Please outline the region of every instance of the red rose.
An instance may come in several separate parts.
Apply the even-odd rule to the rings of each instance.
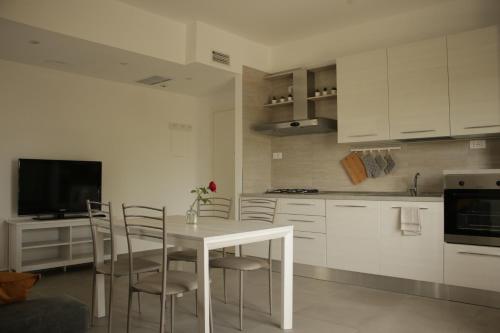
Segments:
[[[209,190],[212,192],[216,192],[216,187],[217,189],[216,183],[214,181],[210,181],[209,185],[208,186]]]

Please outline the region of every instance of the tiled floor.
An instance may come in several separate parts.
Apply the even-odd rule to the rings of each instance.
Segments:
[[[410,332],[426,333],[437,332],[500,332],[500,310],[471,305],[393,293],[349,285],[296,277],[294,299],[294,332],[334,333],[339,332],[401,333]],[[267,280],[265,272],[251,272],[246,275],[244,328],[245,332],[258,333],[282,332],[278,327],[279,317],[280,274],[274,273],[275,291],[275,312],[271,319],[265,312],[267,308]],[[90,304],[91,270],[87,268],[73,268],[64,273],[60,271],[46,272],[33,290],[32,296],[68,294]],[[229,304],[225,304],[221,301],[222,293],[220,272],[213,271],[214,287],[214,312],[215,332],[238,332],[237,283],[237,274],[228,273]],[[143,298],[142,315],[137,312],[137,304],[134,299],[132,332],[157,332],[159,323],[159,298],[145,294]],[[176,332],[196,332],[196,321],[193,314],[194,304],[193,295],[186,295],[177,302],[176,313]],[[117,279],[114,303],[114,332],[124,332],[126,326],[127,278]],[[106,332],[106,319],[100,319],[90,332]]]

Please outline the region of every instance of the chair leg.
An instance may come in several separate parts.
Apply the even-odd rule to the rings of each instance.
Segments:
[[[141,313],[142,313],[141,308],[141,294],[139,291],[137,294],[138,308],[138,312]],[[140,277],[138,272],[137,274],[137,282],[138,282]]]
[[[226,270],[227,269],[223,268],[223,287],[224,299],[224,303],[227,304],[227,300],[226,285]],[[225,257],[226,255],[226,248],[223,248],[222,253],[222,257]]]
[[[271,317],[272,315],[272,305],[273,301],[272,292],[272,259],[270,259],[269,262],[269,313]]]
[[[176,295],[172,293],[170,303],[171,308],[171,312],[170,333],[174,333],[174,322],[175,314],[174,316],[175,308],[175,299]]]
[[[94,326],[95,315],[94,314],[95,293],[96,279],[96,273],[95,271],[93,272],[92,287],[91,306],[91,313],[90,311],[91,318],[90,323],[91,321],[91,326]]]
[[[224,303],[227,304],[227,299],[226,282],[226,270],[224,267],[223,272],[223,289],[224,299]]]
[[[160,333],[164,333],[165,319],[165,305],[166,299],[162,296],[160,296],[161,304],[161,312],[160,323]]]
[[[112,330],[112,310],[113,292],[113,288],[114,276],[112,275],[110,275],[110,282],[109,301],[109,306],[108,313],[109,311],[108,320],[108,333],[110,333]]]
[[[241,332],[243,329],[243,294],[244,296],[243,287],[243,277],[244,271],[240,271],[240,282],[239,301],[239,311],[240,319],[239,317],[240,322],[240,326],[239,328]]]
[[[133,293],[131,289],[129,288],[128,302],[127,317],[127,333],[131,332],[130,331],[131,325],[131,311],[132,299]]]

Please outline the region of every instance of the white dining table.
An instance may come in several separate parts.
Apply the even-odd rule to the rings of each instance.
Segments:
[[[293,329],[293,226],[286,226],[263,222],[244,222],[236,220],[204,217],[199,219],[197,224],[186,224],[185,216],[168,216],[166,220],[167,236],[168,245],[197,249],[198,296],[197,300],[198,308],[198,332],[210,333],[209,316],[209,250],[275,239],[281,239],[281,329]],[[105,284],[104,275],[98,274],[96,281],[95,310],[95,316],[100,317],[106,316],[105,297]],[[96,255],[98,263],[104,262],[104,241],[108,232],[104,229],[98,229],[96,235]],[[113,220],[114,236],[125,236],[125,226],[123,220]],[[161,236],[161,231],[153,231],[144,227],[144,239],[153,242],[162,242],[162,240],[148,237],[148,234],[158,232]],[[138,219],[141,223],[148,224],[161,223],[156,221]]]

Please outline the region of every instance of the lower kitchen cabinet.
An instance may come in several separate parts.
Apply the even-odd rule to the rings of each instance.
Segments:
[[[317,233],[294,231],[294,262],[297,263],[318,266],[326,266],[327,261],[326,256],[326,236],[323,234]],[[278,256],[280,257],[281,250],[279,251]]]
[[[281,204],[281,211],[276,214],[274,224],[294,225],[294,263],[326,267],[348,271],[381,275],[423,281],[439,283],[447,282],[443,273],[444,257],[444,227],[443,202],[437,202],[350,200],[323,200],[323,205],[317,198],[309,202],[285,199]],[[418,207],[422,216],[422,227],[420,236],[403,236],[400,229],[400,221],[401,207]],[[244,255],[268,258],[268,242],[244,245]],[[276,260],[281,260],[281,240],[274,240],[272,244],[272,257]],[[500,248],[498,254],[498,276],[500,281]],[[326,207],[326,215],[314,215],[322,213],[322,207]],[[462,265],[452,269],[464,269]],[[292,214],[300,212],[306,214]]]
[[[326,266],[326,235],[324,234],[309,232],[294,231],[294,263],[304,264],[316,266]],[[268,258],[268,242],[261,242],[243,246],[243,254],[263,258]],[[281,240],[272,240],[272,256],[274,260],[281,260]]]
[[[390,276],[430,282],[443,283],[443,207],[442,203],[420,202],[397,202],[387,201],[380,204],[380,243],[379,252],[380,274]],[[421,235],[415,236],[403,236],[400,229],[400,219],[401,207],[409,207],[419,207],[422,217],[422,224]]]
[[[500,292],[500,248],[496,247],[489,247],[446,243],[444,247],[445,249],[444,254],[445,258],[444,273],[444,282],[449,285],[488,290]]]
[[[297,263],[318,266],[326,266],[326,241],[325,204],[325,200],[311,199],[286,199],[278,199],[277,208],[274,220],[274,224],[289,225],[294,225],[294,262]],[[264,258],[268,258],[268,241],[245,245],[243,248],[244,255],[254,256]],[[272,258],[276,260],[281,260],[281,240],[272,240]]]
[[[332,200],[327,202],[327,263],[328,267],[338,269],[366,273],[379,274],[379,257],[378,253],[379,241],[379,202],[375,201],[345,200]]]

